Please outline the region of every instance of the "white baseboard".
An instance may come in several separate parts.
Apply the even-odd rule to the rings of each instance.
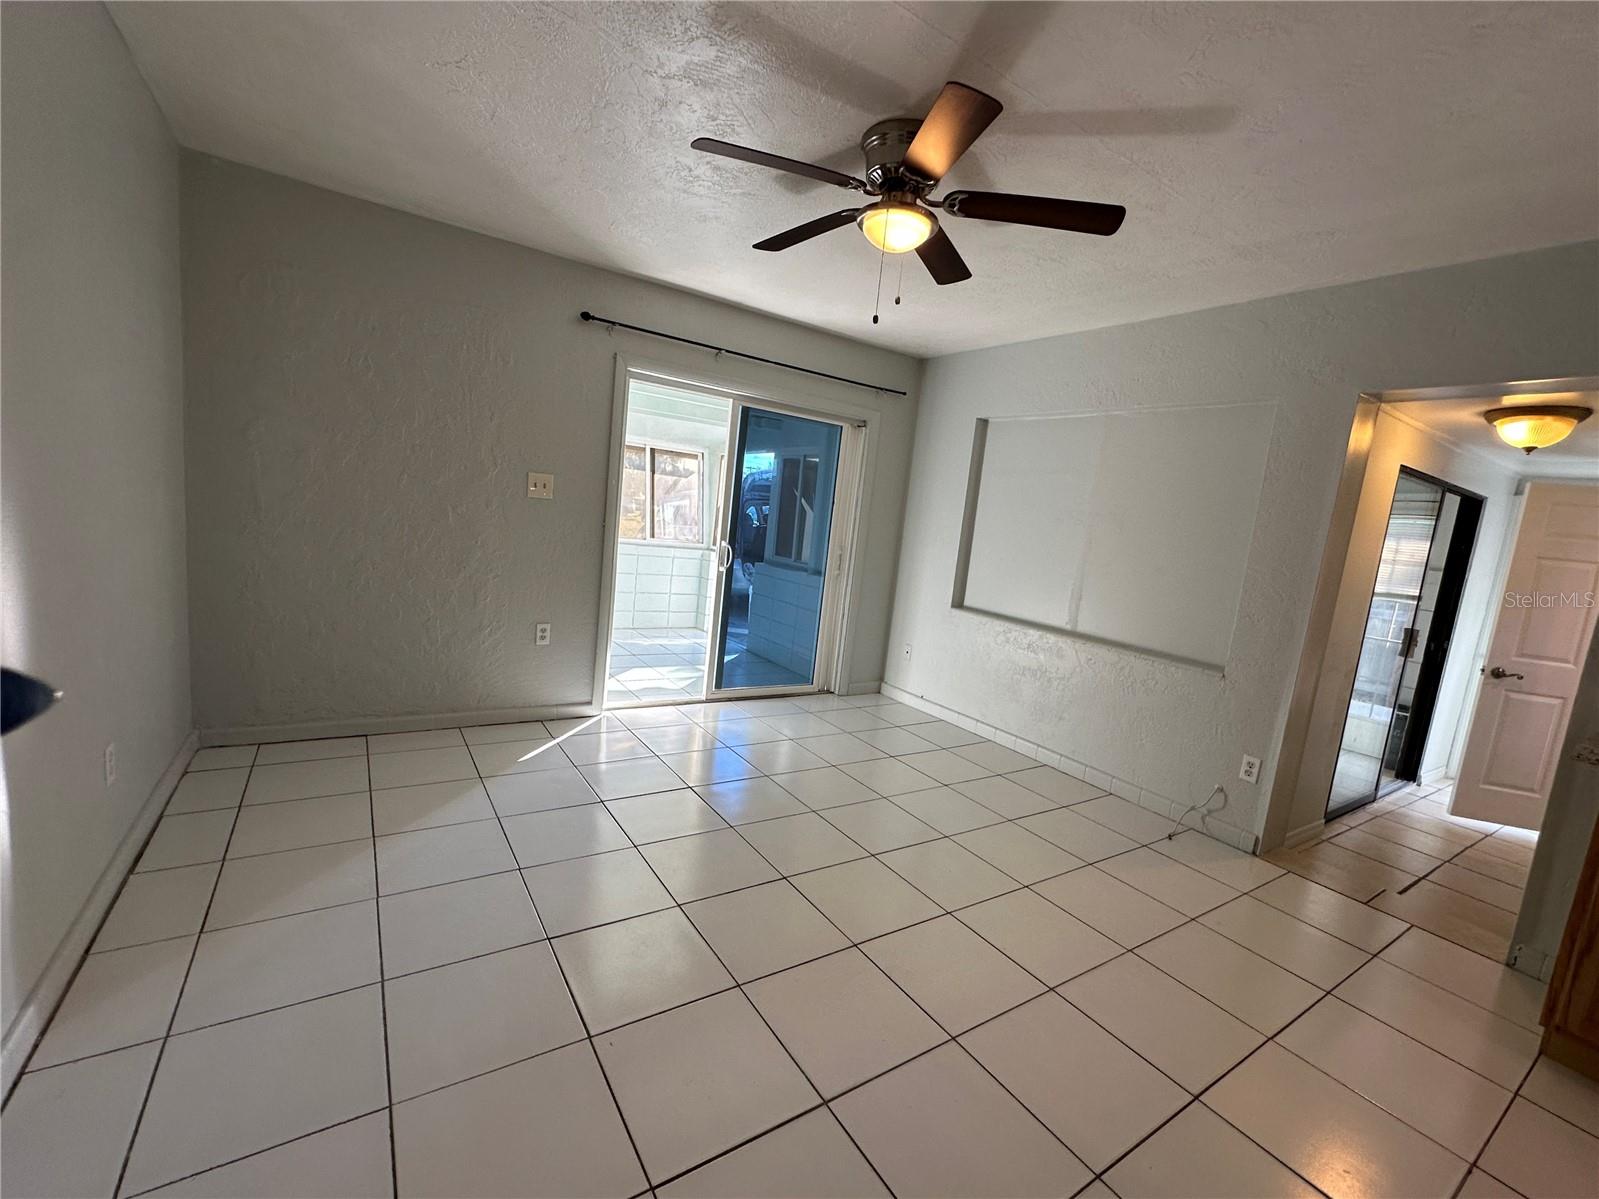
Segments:
[[[181,778],[198,745],[198,734],[191,730],[155,786],[24,1002],[0,1046],[0,1092],[8,1095],[38,1039],[65,994],[81,962]]]
[[[886,693],[886,689],[881,679],[861,682],[857,682],[835,688],[834,693],[842,696],[863,694]]]
[[[1507,963],[1510,967],[1541,981],[1547,982],[1552,974],[1557,956],[1522,944],[1512,946]]]
[[[1283,848],[1291,848],[1316,840],[1323,832],[1327,823],[1323,820],[1319,819],[1291,831],[1284,837]]]
[[[533,708],[513,708],[398,716],[353,718],[284,724],[207,728],[200,731],[200,744],[206,746],[230,745],[428,730],[433,729],[593,716],[598,712],[590,701]]]
[[[880,690],[895,699],[1035,758],[1044,763],[1167,818],[1176,819],[1188,806],[1076,760],[1050,747],[1023,739],[1007,731],[885,682]],[[1255,854],[1258,842],[1257,834],[1236,827],[1216,818],[1214,814],[1201,815],[1196,813],[1189,816],[1183,825],[1247,853]]]

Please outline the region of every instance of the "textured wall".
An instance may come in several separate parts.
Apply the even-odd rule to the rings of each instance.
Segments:
[[[803,381],[789,372],[741,370],[729,360],[580,324],[579,308],[914,391],[920,364],[905,357],[215,159],[185,154],[183,172],[185,345],[194,695],[202,729],[589,703],[592,697],[616,353],[842,397],[883,411],[864,529],[869,569],[857,582],[854,680],[876,680],[881,672],[916,401]],[[529,502],[524,491],[527,470],[555,471],[556,499]],[[533,625],[552,622],[553,645],[534,648]]]
[[[3,523],[0,533],[4,662],[48,678],[67,693],[63,703],[4,740],[3,921],[3,1021],[6,1029],[190,729],[184,538],[177,149],[111,21],[99,4],[7,4],[3,8],[3,201],[0,205],[0,253],[3,257]],[[102,752],[113,741],[117,748],[117,780],[104,783]]]
[[[1173,800],[1193,802],[1224,781],[1233,799],[1222,820],[1245,832],[1259,828],[1357,394],[1373,390],[1599,373],[1599,244],[1585,244],[1276,298],[1138,324],[932,360],[924,377],[887,680]],[[949,608],[963,497],[973,423],[978,417],[1270,400],[1279,404],[1230,661],[1223,676]],[[1235,778],[1244,752],[1266,758],[1261,784],[1252,788]],[[1182,503],[1181,476],[1149,480]]]

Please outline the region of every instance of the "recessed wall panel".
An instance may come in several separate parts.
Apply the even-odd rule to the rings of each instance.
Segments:
[[[1212,666],[1224,666],[1232,637],[1261,491],[1275,405],[1257,404],[987,420],[982,460],[970,506],[974,509],[960,606]]]

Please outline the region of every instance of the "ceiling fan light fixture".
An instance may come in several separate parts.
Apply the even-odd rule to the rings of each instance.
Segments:
[[[1518,405],[1492,409],[1484,413],[1484,418],[1495,430],[1503,442],[1530,455],[1534,450],[1551,446],[1565,439],[1578,424],[1592,415],[1591,409],[1578,406],[1556,405]]]
[[[896,254],[912,251],[924,244],[937,228],[936,218],[929,211],[914,203],[891,199],[886,199],[862,208],[856,220],[866,239],[876,248],[887,253]]]

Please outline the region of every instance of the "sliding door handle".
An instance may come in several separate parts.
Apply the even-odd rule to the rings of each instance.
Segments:
[[[717,548],[717,566],[719,570],[727,570],[731,565],[733,557],[733,551],[731,545],[725,541],[721,541]]]

